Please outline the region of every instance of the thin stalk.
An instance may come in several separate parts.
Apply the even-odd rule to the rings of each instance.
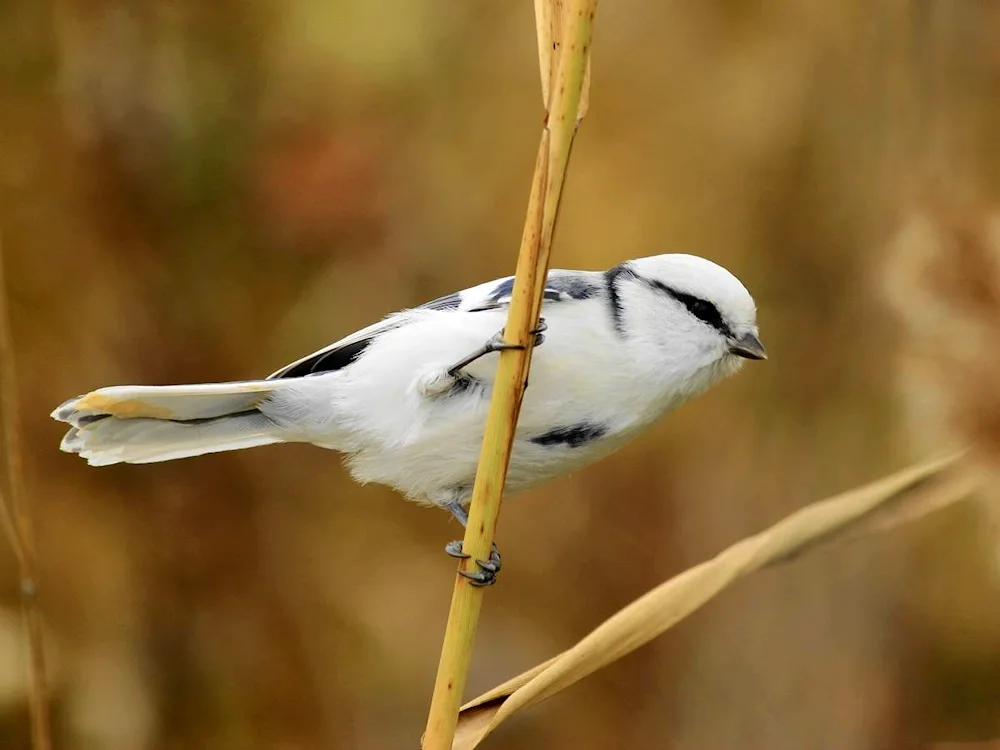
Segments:
[[[5,459],[4,469],[5,480],[0,487],[0,498],[5,524],[19,569],[21,608],[26,633],[28,657],[28,691],[32,746],[33,750],[48,750],[52,749],[49,700],[42,619],[37,599],[37,565],[33,527],[24,498],[20,437],[18,427],[18,410],[15,359],[10,323],[4,266],[3,247],[0,242],[0,421]]]
[[[537,324],[561,195],[572,145],[586,97],[584,90],[596,0],[575,0],[550,3],[547,9],[542,1],[535,3],[540,51],[552,50],[554,54],[540,54],[544,92],[550,96],[534,172],[504,340],[525,346],[523,350],[507,350],[501,353],[483,440],[463,546],[470,559],[461,561],[459,569],[474,570],[475,560],[487,558],[492,545],[519,412],[529,370],[533,339],[530,332]],[[472,586],[465,578],[457,574],[423,744],[424,750],[451,750],[459,708],[466,681],[484,589]],[[554,72],[547,71],[548,60],[553,60]]]

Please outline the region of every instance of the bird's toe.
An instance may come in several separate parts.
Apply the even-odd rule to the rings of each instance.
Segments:
[[[493,543],[488,560],[475,560],[478,570],[467,571],[459,569],[459,574],[468,579],[473,586],[487,586],[495,584],[497,575],[501,569],[502,561],[497,545]],[[462,539],[449,542],[445,547],[445,553],[458,559],[469,559],[470,555],[464,552]]]
[[[545,338],[544,332],[548,330],[548,325],[544,317],[539,318],[538,324],[531,332],[534,336],[534,346],[539,346],[544,342]]]
[[[450,556],[459,559],[468,559],[470,556],[463,551],[463,540],[454,540],[445,545],[444,551]]]

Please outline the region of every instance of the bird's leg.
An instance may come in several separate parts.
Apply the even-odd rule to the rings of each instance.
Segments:
[[[467,527],[468,521],[468,512],[460,501],[456,500],[447,504],[446,508],[461,525],[463,528]]]
[[[493,336],[481,347],[452,365],[447,371],[449,376],[456,377],[460,370],[484,356],[490,353],[505,350],[520,350],[524,348],[522,345],[505,342],[503,338],[504,331],[502,330]],[[529,332],[535,336],[534,346],[539,346],[544,340],[544,332],[547,328],[547,324],[542,317],[537,327]]]
[[[462,380],[466,380],[465,385],[470,386],[476,383],[475,379],[462,373],[462,369],[483,356],[490,353],[507,349],[522,349],[522,345],[503,342],[503,331],[501,330],[481,347],[467,356],[455,363],[446,370],[429,372],[420,377],[418,383],[418,390],[423,396],[432,398],[453,392]],[[540,345],[544,340],[544,331],[548,328],[543,318],[539,320],[539,325],[530,332],[535,336],[535,346]]]
[[[496,577],[501,567],[501,558],[496,544],[494,542],[488,560],[475,560],[480,571],[470,572],[460,569],[459,574],[469,579],[471,584],[475,586],[486,586],[493,585],[496,581]],[[445,552],[449,555],[458,559],[469,559],[470,555],[463,552],[463,540],[455,540],[445,545]],[[468,513],[458,501],[447,504],[447,508],[458,521],[465,527],[468,521]]]

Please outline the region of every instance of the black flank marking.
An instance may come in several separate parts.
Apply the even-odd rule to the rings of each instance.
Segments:
[[[461,303],[461,296],[458,292],[435,299],[420,306],[421,309],[427,309],[440,310],[444,311],[457,309]]]
[[[330,372],[342,369],[357,359],[372,342],[374,338],[367,338],[338,348],[321,352],[314,356],[301,362],[279,375],[278,379],[296,378],[319,373]]]
[[[582,423],[575,425],[556,428],[537,436],[530,438],[530,442],[544,446],[566,445],[572,448],[576,448],[598,439],[608,433],[608,427],[602,424]]]
[[[610,269],[604,273],[609,308],[615,330],[621,335],[624,335],[622,316],[623,310],[617,287],[618,278],[637,278],[636,274],[627,264],[623,263]]]

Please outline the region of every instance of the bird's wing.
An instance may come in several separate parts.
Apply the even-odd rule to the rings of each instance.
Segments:
[[[291,363],[271,374],[267,379],[293,378],[338,370],[353,362],[377,336],[406,324],[407,320],[404,315],[393,315],[377,322],[315,352]]]
[[[413,318],[409,311],[403,311],[389,316],[334,343],[286,366],[271,375],[267,379],[292,378],[342,369],[357,359],[361,354],[379,335],[407,325]],[[438,298],[418,307],[413,310],[471,313],[501,309],[509,306],[515,277],[506,277]],[[543,296],[543,304],[587,299],[602,293],[601,274],[593,272],[553,270],[549,273]]]
[[[510,304],[515,278],[511,276],[474,287],[459,293],[438,299],[424,306],[436,309],[453,309],[470,312],[505,308]],[[575,300],[582,300],[597,296],[602,293],[604,287],[601,274],[594,272],[553,269],[549,272],[543,295],[543,303],[547,304]]]

